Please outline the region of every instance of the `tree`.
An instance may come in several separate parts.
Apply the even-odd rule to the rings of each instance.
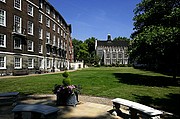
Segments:
[[[78,40],[74,38],[72,40],[74,51],[74,60],[76,61],[80,60],[78,58],[78,54],[80,53],[78,53],[80,50],[80,44],[83,43],[81,40]]]
[[[96,55],[95,57],[95,40],[98,40],[96,38],[92,37],[87,39],[83,42],[87,44],[88,48],[89,55],[87,59],[89,61],[86,61],[90,64],[96,63],[95,62],[96,57],[95,59]]]
[[[150,67],[158,70],[162,70],[169,71],[173,70],[173,76],[176,77],[176,73],[179,65],[179,61],[180,52],[176,52],[180,50],[180,46],[179,48],[180,40],[179,42],[180,32],[180,1],[178,0],[142,0],[142,2],[138,4],[134,11],[135,15],[133,19],[134,21],[134,33],[132,33],[131,37],[133,40],[131,44],[131,59],[132,59],[137,62],[146,64]]]
[[[119,40],[123,41],[127,41],[129,44],[130,41],[131,40],[126,37],[122,37],[118,36],[120,37],[116,37],[112,40],[116,41]]]
[[[79,50],[77,54],[77,58],[80,60],[84,60],[85,65],[88,59],[89,52],[88,51],[88,47],[86,43],[81,43],[79,46],[80,49]]]

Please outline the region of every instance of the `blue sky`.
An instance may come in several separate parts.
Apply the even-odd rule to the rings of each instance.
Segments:
[[[98,39],[99,40],[104,40],[107,38],[107,34],[110,33],[113,39],[114,38],[119,36],[123,37],[127,37],[129,38],[131,33],[133,32],[133,20],[134,15],[133,11],[138,3],[142,1],[140,0],[48,0],[50,4],[51,4],[56,8],[66,21],[67,23],[72,25],[72,38],[75,38],[79,40],[85,40],[89,38],[94,37]]]

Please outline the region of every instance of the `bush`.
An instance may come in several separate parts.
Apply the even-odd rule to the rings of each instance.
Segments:
[[[61,75],[66,78],[69,77],[69,73],[66,71]]]
[[[63,79],[63,82],[62,82],[64,86],[68,86],[71,85],[71,79],[67,77],[68,78]]]

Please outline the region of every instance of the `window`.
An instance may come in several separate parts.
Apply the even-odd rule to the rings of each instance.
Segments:
[[[54,20],[56,16],[55,17],[55,12],[52,13]]]
[[[58,26],[57,31],[57,33],[60,33],[60,28]]]
[[[50,47],[46,47],[46,50],[47,54],[50,54]]]
[[[43,17],[42,13],[39,13],[39,22],[42,23]]]
[[[43,4],[42,0],[39,0],[39,5],[42,10],[43,8]]]
[[[19,9],[17,10],[21,10],[21,0],[14,0],[14,8]]]
[[[53,39],[53,46],[56,46],[56,36],[54,34]]]
[[[43,53],[42,48],[43,50],[43,45],[41,44],[39,44],[39,53]]]
[[[28,15],[33,16],[33,6],[30,4],[28,4],[27,9]]]
[[[22,68],[22,58],[16,57],[14,59],[14,67],[15,69],[19,69]]]
[[[33,35],[33,23],[29,21],[28,22],[28,28],[27,26],[28,30],[28,34]]]
[[[108,52],[106,55],[106,58],[110,58],[110,54]]]
[[[1,8],[0,10],[0,26],[6,26],[6,11],[2,10]]]
[[[6,47],[6,35],[2,34],[0,34],[0,47]]]
[[[5,3],[7,1],[3,0],[0,0],[0,1]]]
[[[112,55],[112,58],[116,58],[116,54],[114,52]]]
[[[34,68],[34,59],[30,58],[28,60],[28,68]]]
[[[21,23],[22,20],[23,19],[15,15],[14,18],[14,31],[18,33],[21,33],[22,29],[21,31],[21,25],[22,21]]]
[[[46,43],[50,44],[50,33],[48,32],[46,32]]]
[[[46,18],[46,26],[49,27],[50,27],[50,19],[48,18]]]
[[[58,15],[57,17],[57,21],[60,22],[60,19]]]
[[[14,40],[14,49],[21,49],[22,45],[21,43],[21,39],[17,37],[15,37]]]
[[[43,58],[40,58],[39,61],[39,67],[42,68],[43,68]]]
[[[60,38],[58,36],[58,45],[57,43],[59,49],[60,47]]]
[[[50,14],[50,8],[47,4],[46,7],[46,13]]]
[[[50,68],[50,61],[47,57],[47,68]]]
[[[56,26],[54,22],[53,24],[53,29],[55,32],[55,26]]]
[[[29,40],[28,41],[28,51],[33,51],[33,41]]]
[[[118,58],[122,58],[122,53],[119,53],[118,56]]]
[[[42,39],[43,35],[43,29],[41,28],[39,28],[39,39]]]
[[[6,69],[6,57],[4,56],[0,56],[0,69]]]

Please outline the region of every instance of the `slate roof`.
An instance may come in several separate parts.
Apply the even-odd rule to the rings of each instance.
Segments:
[[[128,42],[126,41],[97,41],[97,46],[106,46],[111,47],[109,46],[113,47],[111,46],[118,47],[127,47],[128,46]]]

